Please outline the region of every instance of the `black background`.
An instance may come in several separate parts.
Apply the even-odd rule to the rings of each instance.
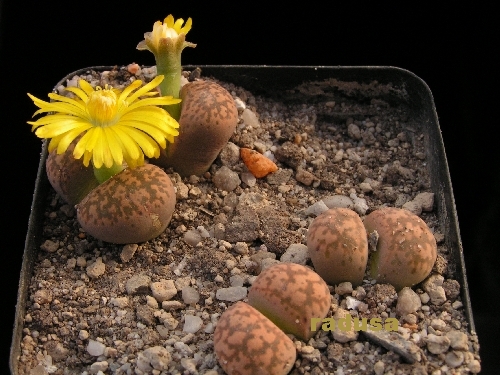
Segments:
[[[498,18],[493,9],[465,3],[444,8],[421,5],[380,6],[378,2],[341,4],[316,2],[262,6],[252,2],[223,2],[203,3],[172,1],[114,2],[26,1],[0,0],[0,134],[1,138],[0,163],[2,194],[0,199],[2,238],[0,243],[1,339],[2,373],[7,373],[7,361],[13,323],[20,266],[41,144],[26,123],[36,108],[27,96],[27,91],[42,99],[64,75],[80,68],[97,65],[121,65],[133,62],[146,65],[154,65],[154,57],[150,52],[134,50],[144,33],[151,30],[153,23],[171,13],[177,18],[193,17],[193,27],[186,38],[199,46],[183,52],[183,64],[195,64],[397,66],[413,72],[427,83],[433,93],[446,150],[459,219],[475,321],[481,345],[483,373],[494,373],[499,321],[495,314],[500,306],[498,297],[499,267],[498,244],[494,235],[498,230],[500,211],[498,196],[500,190],[497,128],[499,124],[497,87],[498,83]]]

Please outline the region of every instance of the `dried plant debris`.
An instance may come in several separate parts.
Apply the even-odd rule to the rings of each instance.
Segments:
[[[167,170],[175,188],[177,201],[172,220],[166,230],[153,240],[138,244],[116,245],[99,241],[84,232],[76,221],[75,210],[53,191],[47,196],[43,235],[29,286],[18,371],[22,374],[223,374],[214,352],[214,331],[221,314],[238,301],[247,301],[248,290],[259,273],[271,265],[283,262],[295,262],[314,269],[306,248],[307,227],[318,214],[332,207],[348,207],[362,217],[381,206],[404,207],[419,215],[428,225],[438,242],[438,260],[429,279],[411,289],[398,291],[388,284],[376,284],[366,274],[358,288],[346,283],[330,286],[331,307],[326,318],[341,319],[349,315],[354,319],[396,324],[396,331],[355,332],[324,325],[306,342],[291,336],[298,355],[290,374],[453,374],[480,372],[478,337],[469,333],[460,295],[460,286],[435,208],[419,119],[412,117],[403,101],[399,104],[378,99],[357,101],[366,86],[335,82],[333,90],[326,90],[333,82],[297,88],[302,93],[311,93],[306,104],[257,96],[230,83],[219,82],[234,96],[239,115],[237,130],[207,173],[199,177],[182,178],[172,170]],[[101,73],[90,71],[66,83],[71,85],[82,77],[94,85],[110,84],[119,88],[134,79],[151,80],[156,70],[134,66]],[[277,163],[278,170],[262,178],[255,178],[240,157],[240,147],[255,150]],[[397,88],[367,84],[366,89],[388,95]],[[198,79],[199,75],[186,72],[185,78]]]

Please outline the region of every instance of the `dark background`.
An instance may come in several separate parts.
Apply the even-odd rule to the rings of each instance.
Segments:
[[[495,314],[500,307],[498,295],[500,257],[494,253],[499,248],[493,233],[498,232],[500,210],[498,196],[500,190],[497,128],[499,124],[497,87],[498,79],[498,18],[494,10],[476,5],[455,5],[443,9],[432,6],[383,7],[358,3],[343,4],[311,2],[293,6],[289,3],[264,7],[251,2],[209,3],[154,1],[129,3],[121,2],[20,1],[0,0],[0,131],[2,142],[0,150],[2,230],[0,248],[2,323],[1,345],[2,373],[7,373],[8,348],[10,344],[20,266],[41,145],[26,123],[36,109],[25,93],[29,92],[42,99],[63,76],[77,69],[95,65],[154,64],[154,57],[150,52],[134,50],[144,32],[152,30],[153,23],[171,13],[177,18],[193,17],[193,28],[186,39],[199,45],[183,52],[183,64],[320,65],[397,66],[413,72],[427,83],[433,93],[446,150],[459,219],[475,321],[481,345],[483,374],[494,373],[499,323]]]

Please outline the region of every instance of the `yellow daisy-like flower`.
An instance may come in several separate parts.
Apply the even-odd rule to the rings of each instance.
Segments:
[[[39,109],[35,112],[34,116],[41,113],[54,112],[35,121],[28,121],[36,135],[41,138],[51,138],[49,145],[49,152],[57,149],[58,154],[64,153],[68,147],[79,135],[83,135],[75,145],[73,156],[77,159],[83,158],[84,165],[88,166],[91,159],[95,168],[105,167],[110,168],[115,165],[121,165],[124,159],[130,168],[144,164],[144,156],[157,158],[160,154],[160,147],[166,148],[166,141],[173,142],[178,133],[179,124],[163,109],[157,106],[176,104],[181,101],[170,96],[152,97],[159,93],[153,90],[163,80],[164,76],[158,76],[149,83],[141,87],[142,81],[136,80],[123,90],[98,87],[94,88],[84,80],[79,81],[79,88],[73,87],[65,88],[78,97],[73,99],[52,93],[47,96],[54,102],[45,102],[28,93],[28,95]]]

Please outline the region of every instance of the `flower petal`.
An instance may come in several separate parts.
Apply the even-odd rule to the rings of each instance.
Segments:
[[[127,96],[133,91],[142,85],[144,83],[140,80],[135,80],[135,81],[125,88],[118,97],[118,102],[120,102],[124,100],[126,100]]]
[[[74,120],[70,120],[62,121],[43,126],[37,129],[34,133],[40,138],[52,138],[54,137],[72,130],[76,128],[82,128],[89,129],[88,123],[82,121],[76,118]]]
[[[82,90],[88,95],[95,91],[93,87],[86,81],[82,79],[79,80],[79,85]]]
[[[127,101],[128,103],[132,103],[138,98],[145,93],[149,91],[150,91],[156,87],[163,81],[164,77],[163,75],[158,75],[160,76],[157,76],[150,82],[139,89],[129,97]]]

